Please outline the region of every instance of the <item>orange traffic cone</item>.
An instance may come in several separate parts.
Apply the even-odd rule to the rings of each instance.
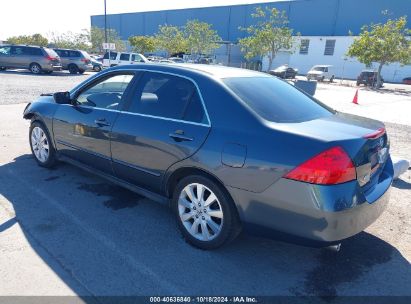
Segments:
[[[358,89],[357,89],[352,102],[353,103],[358,105]]]

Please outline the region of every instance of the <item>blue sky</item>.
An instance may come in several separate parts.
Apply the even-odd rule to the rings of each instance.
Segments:
[[[40,33],[45,35],[53,31],[61,33],[68,31],[77,32],[82,29],[90,27],[90,15],[104,14],[104,0],[72,0],[68,1],[54,0],[13,0],[7,2],[7,14],[2,14],[0,20],[0,40],[4,40],[8,37],[18,35]],[[107,7],[108,13],[117,13],[160,10],[196,7],[216,6],[236,4],[271,2],[276,0],[175,0],[171,1],[157,0],[144,1],[140,0],[107,0]]]

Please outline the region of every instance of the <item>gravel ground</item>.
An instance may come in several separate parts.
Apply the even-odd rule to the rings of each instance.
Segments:
[[[61,91],[67,91],[83,81],[92,75],[92,72],[87,72],[84,74],[70,75],[67,71],[55,72],[49,75],[35,75],[23,70],[14,70],[10,71],[0,71],[0,105],[8,104],[27,103],[36,99],[40,94]]]

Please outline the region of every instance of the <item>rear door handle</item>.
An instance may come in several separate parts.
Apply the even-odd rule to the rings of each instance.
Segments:
[[[104,118],[100,119],[97,119],[93,122],[100,127],[106,126],[110,126],[110,123]]]
[[[194,138],[186,136],[185,136],[183,131],[182,130],[178,130],[174,132],[176,133],[170,133],[169,136],[177,142],[188,141],[193,141]]]

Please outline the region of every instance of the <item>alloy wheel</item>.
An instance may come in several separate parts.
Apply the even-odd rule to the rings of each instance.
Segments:
[[[44,131],[39,127],[34,127],[31,133],[31,143],[33,152],[35,156],[41,163],[45,163],[48,159],[50,150],[49,149],[49,143],[46,135]]]
[[[219,235],[222,229],[224,216],[222,207],[217,197],[209,188],[202,184],[198,183],[193,183],[186,186],[181,192],[178,201],[178,208],[180,220],[187,231],[195,238],[202,241],[211,241]]]

